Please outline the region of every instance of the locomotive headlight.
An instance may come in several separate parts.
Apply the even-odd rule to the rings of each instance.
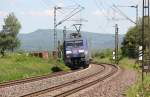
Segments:
[[[86,56],[88,53],[88,51],[85,51]]]
[[[66,54],[72,54],[72,51],[66,51]]]
[[[82,50],[79,50],[79,53],[84,53],[86,51]]]

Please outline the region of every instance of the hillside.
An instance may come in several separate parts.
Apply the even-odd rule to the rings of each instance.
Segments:
[[[51,28],[50,30],[46,29],[40,29],[28,34],[19,34],[19,36],[18,36],[21,41],[21,45],[20,49],[22,50],[31,51],[48,50],[50,50],[50,52],[53,48],[53,31]],[[99,50],[107,48],[114,48],[114,35],[112,34],[104,34],[94,33],[86,32],[82,32],[82,36],[88,39],[88,40],[90,44],[91,49],[94,50]],[[58,39],[62,40],[63,33],[62,30],[59,30],[57,31],[58,35]],[[119,36],[120,44],[121,44],[123,37],[123,35],[121,35]],[[70,31],[67,33],[71,32],[73,31]]]

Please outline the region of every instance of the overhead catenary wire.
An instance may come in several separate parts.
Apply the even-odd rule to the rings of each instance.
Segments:
[[[116,10],[116,8],[114,8],[114,3],[116,2],[113,2],[118,0],[111,1],[113,0],[109,1],[112,3],[110,4],[113,4],[113,8],[112,5],[109,7],[110,8],[116,12],[117,13],[123,16],[123,18],[124,16],[126,20],[130,19],[126,14],[122,12],[119,8]],[[108,7],[109,6],[108,2],[105,1],[105,3]],[[142,2],[139,0],[138,3],[136,2],[138,4]],[[115,19],[118,20],[125,20],[123,19]],[[131,18],[132,24],[134,22],[135,23]],[[119,9],[120,11],[117,10]],[[100,1],[102,0],[98,0]]]
[[[76,9],[72,11],[70,17],[69,15],[57,24],[57,26],[61,24],[72,17],[73,16],[75,15],[84,9],[84,7],[80,7],[82,8],[77,11],[78,12],[72,13],[78,9],[77,7]]]
[[[70,0],[75,3],[73,5],[65,6],[61,7],[61,10],[56,10],[64,16],[65,14],[66,16],[64,17],[69,17],[70,13],[71,15],[72,13],[73,12],[77,9],[75,8],[81,7],[82,7],[80,4],[73,0]],[[50,6],[46,1],[48,0],[39,0],[42,1],[44,5],[48,8],[52,8],[53,9],[55,7],[48,7]],[[56,6],[54,1],[53,0],[49,0],[47,1],[51,1],[53,5],[55,5]],[[73,9],[71,12],[67,14],[66,10],[70,10]],[[58,0],[58,2],[63,3],[64,3],[62,0]],[[58,5],[58,7],[59,7],[59,6]],[[78,7],[76,7],[76,6],[77,6]]]
[[[108,4],[108,2],[105,1],[104,2],[102,0],[97,0],[97,2],[95,4],[97,4],[97,5],[99,6],[99,10],[101,10],[101,7],[104,7],[102,9],[103,10],[107,12],[107,16],[106,13],[103,14],[103,12],[102,13],[103,15],[106,17],[107,21],[106,25],[103,24],[103,26],[100,27],[105,29],[105,27],[108,27],[108,26],[111,22],[113,25],[116,24],[116,21],[120,21],[121,20],[122,21],[122,20],[127,20],[127,18],[121,18],[122,17],[118,18],[118,16],[122,16],[121,13],[116,9],[112,5]],[[106,11],[106,8],[105,8],[104,3],[107,6],[107,8],[109,8],[109,9],[107,9],[107,11]],[[113,4],[114,2],[110,1],[111,4]],[[109,13],[108,10],[110,11]],[[98,5],[100,3],[100,5]],[[111,11],[113,11],[112,13]],[[112,21],[111,21],[112,18]],[[108,16],[110,16],[108,17]],[[99,2],[98,1],[99,1]],[[124,16],[123,16],[124,17]]]
[[[111,19],[115,21],[119,20],[121,19],[116,19],[116,16],[111,16],[116,14],[116,11],[112,10],[113,11],[112,13],[110,9],[112,9],[112,5],[111,6],[106,2],[105,1],[105,6],[106,4],[108,8],[110,8],[108,13],[108,9],[106,12],[107,12],[107,16],[106,14],[107,18],[108,16],[107,23],[111,23],[110,22]],[[105,9],[104,4],[104,2],[103,4],[101,0],[97,0],[99,1],[101,6],[103,7],[103,11]],[[112,4],[113,4],[113,2],[111,0]],[[97,1],[97,3],[98,3],[98,2]]]
[[[115,11],[119,13],[128,20],[133,23],[136,24],[136,22],[135,22],[131,19],[124,13],[115,5],[113,5],[114,9],[113,7],[114,11]]]
[[[111,5],[109,5],[105,0],[105,4],[108,8],[111,8],[109,9],[110,12],[112,11],[110,9],[112,9],[111,7],[113,6]],[[104,2],[103,4],[102,0],[97,0],[100,2],[101,8],[102,6],[104,10],[105,9]],[[113,14],[109,14],[108,21],[111,20],[109,18],[111,17],[113,19],[115,17],[111,15]],[[113,0],[109,1],[110,2],[112,3],[110,4],[114,4],[115,3],[111,1]],[[116,13],[115,11],[113,15]],[[108,12],[108,10],[106,11]],[[98,3],[98,2],[97,1],[97,3]]]
[[[103,30],[103,32],[107,33],[106,29],[105,28],[108,27],[109,24],[110,22],[110,19],[109,18],[110,18],[108,14],[108,11],[105,11],[105,8],[103,4],[101,1],[98,2],[98,1],[94,0],[94,2],[99,11],[102,12],[103,16],[106,18],[107,22],[105,25],[103,24],[103,26],[102,25],[99,25],[99,28],[101,28],[101,30]],[[100,5],[103,5],[103,6],[100,7]],[[107,12],[106,14],[105,12]],[[102,7],[102,8],[101,8]]]

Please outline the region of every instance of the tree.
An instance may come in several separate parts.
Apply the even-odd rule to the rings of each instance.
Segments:
[[[12,51],[16,48],[20,46],[20,42],[18,38],[17,37],[18,34],[21,28],[21,25],[17,18],[15,17],[14,13],[10,13],[4,20],[4,25],[2,31],[0,33],[0,52],[3,56],[5,55],[5,51],[8,50],[12,50]]]
[[[124,41],[123,39],[121,50],[122,48],[122,53],[125,57],[126,56],[133,58],[137,58],[138,56],[138,48],[141,44],[142,38],[142,20],[141,18],[138,22],[139,24],[135,26],[130,28],[124,38]],[[148,29],[148,22],[146,17],[145,20],[145,24],[144,28],[145,27],[144,42],[146,44],[149,44],[150,33]],[[144,46],[145,50],[147,48],[145,47],[146,45]]]
[[[139,30],[138,32],[137,27],[132,27],[134,28],[130,28],[125,36],[125,37],[122,43],[122,49],[121,47],[123,55],[126,56],[133,58],[136,58],[138,54],[137,47],[139,44],[139,40],[138,42],[139,39],[138,34]]]

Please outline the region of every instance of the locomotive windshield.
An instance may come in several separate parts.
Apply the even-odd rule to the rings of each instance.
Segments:
[[[83,46],[83,41],[81,40],[79,41],[75,41],[75,47]]]
[[[66,42],[66,46],[69,47],[78,47],[83,46],[83,40],[76,40],[74,41],[70,41]]]
[[[66,46],[70,47],[71,45],[71,47],[75,45],[74,44],[73,42],[68,42],[67,41]]]

